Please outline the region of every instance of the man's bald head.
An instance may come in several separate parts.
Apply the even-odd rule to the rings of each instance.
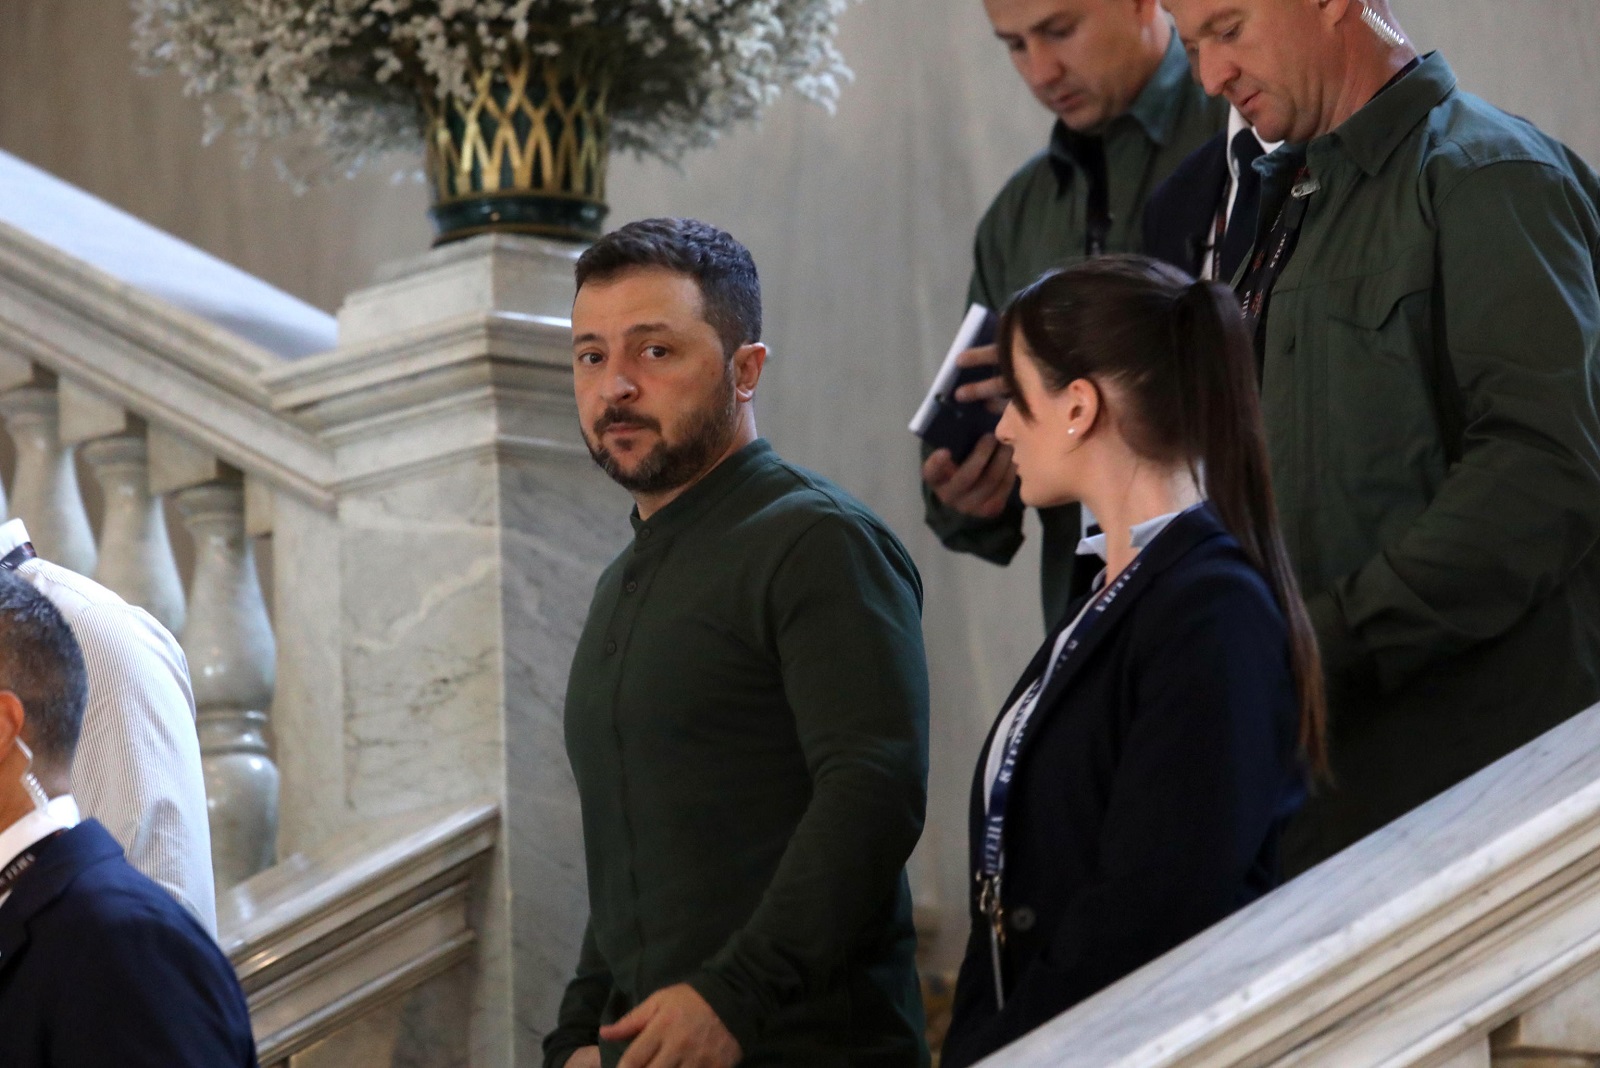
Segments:
[[[1409,44],[1395,46],[1362,20],[1368,6],[1391,26],[1396,25],[1386,0],[1263,0],[1162,0],[1172,16],[1196,74],[1208,93],[1227,97],[1267,141],[1305,142],[1335,129],[1370,100],[1389,78],[1416,54]]]

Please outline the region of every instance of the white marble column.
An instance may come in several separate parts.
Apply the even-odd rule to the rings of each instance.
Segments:
[[[82,457],[93,472],[103,491],[104,509],[95,578],[133,604],[143,607],[174,634],[183,633],[186,613],[183,590],[173,554],[161,500],[150,493],[147,443],[141,433],[99,439],[82,446]]]
[[[279,773],[271,758],[266,735],[274,685],[276,648],[257,573],[251,542],[245,533],[243,485],[235,478],[178,490],[174,501],[195,541],[195,570],[181,642],[189,661],[198,713],[198,727],[210,817],[215,881],[220,893],[272,863],[276,853]]]
[[[60,443],[57,395],[55,389],[36,384],[0,394],[0,413],[16,447],[17,461],[10,502],[11,516],[23,518],[35,547],[41,556],[86,576],[95,572],[97,552],[82,500],[74,462],[74,449]]]

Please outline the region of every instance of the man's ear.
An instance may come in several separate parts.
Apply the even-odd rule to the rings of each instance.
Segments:
[[[11,690],[0,690],[0,760],[13,748],[15,740],[21,736],[25,722],[25,711],[20,699]]]
[[[768,355],[767,346],[758,342],[742,345],[732,356],[735,389],[740,401],[749,402],[753,398]]]
[[[1326,27],[1330,29],[1338,25],[1349,15],[1354,15],[1358,18],[1360,13],[1358,5],[1352,0],[1308,0],[1315,3],[1318,10],[1319,18]]]

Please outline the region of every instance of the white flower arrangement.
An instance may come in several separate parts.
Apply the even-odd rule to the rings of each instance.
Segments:
[[[834,43],[838,18],[850,0],[135,0],[134,46],[149,71],[175,71],[204,105],[207,142],[231,128],[251,151],[285,138],[276,148],[281,171],[298,183],[360,169],[387,152],[417,150],[423,135],[422,92],[470,101],[474,69],[493,67],[518,43],[541,55],[558,56],[570,48],[599,49],[612,73],[608,99],[612,146],[675,161],[687,150],[708,145],[729,125],[756,119],[787,89],[832,111],[850,71]]]

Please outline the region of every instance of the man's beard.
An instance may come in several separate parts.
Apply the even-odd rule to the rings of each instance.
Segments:
[[[605,430],[617,424],[640,426],[662,433],[659,420],[610,405],[594,424],[592,438],[584,436],[592,458],[614,481],[633,494],[656,495],[680,488],[704,474],[727,448],[734,435],[738,415],[731,369],[721,388],[703,407],[691,413],[682,439],[674,444],[661,439],[631,472],[623,470],[609,450],[602,444]]]

